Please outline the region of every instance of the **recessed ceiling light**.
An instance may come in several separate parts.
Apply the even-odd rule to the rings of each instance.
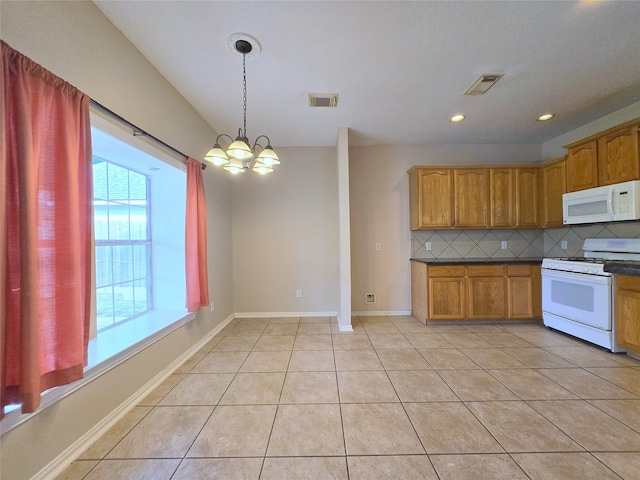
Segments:
[[[546,121],[551,119],[556,115],[552,113],[548,113],[542,115],[537,118],[537,121]]]
[[[462,114],[456,114],[450,118],[450,122],[455,123],[459,122],[465,119],[465,116]]]

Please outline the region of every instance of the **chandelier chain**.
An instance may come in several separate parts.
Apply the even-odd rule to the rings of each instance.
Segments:
[[[243,54],[243,111],[243,136],[247,139],[246,122],[247,99],[246,76],[246,54]]]

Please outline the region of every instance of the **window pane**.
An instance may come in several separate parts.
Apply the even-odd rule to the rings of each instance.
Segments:
[[[114,164],[108,162],[108,199],[117,201],[128,200],[129,182],[129,170]]]
[[[129,281],[133,279],[133,268],[132,245],[127,245],[123,246],[113,246],[113,274],[114,276],[113,281],[115,285],[123,282]]]
[[[95,252],[96,254],[96,285],[98,288],[113,284],[112,267],[112,246],[96,246]]]
[[[93,175],[94,199],[106,200],[108,196],[107,193],[107,162],[96,157],[93,157]]]
[[[134,200],[144,200],[146,205],[147,195],[147,177],[143,175],[136,172],[130,171],[129,182],[129,199]]]
[[[100,330],[113,325],[114,321],[113,298],[113,290],[111,284],[107,287],[99,288],[96,291],[97,325],[97,329]]]
[[[120,203],[109,202],[108,210],[109,222],[109,239],[114,240],[129,240],[129,227],[130,223],[129,214],[129,205]]]
[[[134,290],[135,300],[134,304],[135,314],[137,315],[145,312],[151,308],[150,295],[150,289],[149,282],[145,279],[142,279],[134,281]]]
[[[116,323],[120,321],[126,320],[135,315],[134,306],[134,291],[133,282],[130,282],[122,284],[114,285],[114,320]]]
[[[146,206],[130,206],[130,236],[132,240],[145,240],[148,238],[147,221],[147,207]]]
[[[150,250],[148,245],[133,245],[133,273],[134,279],[138,279],[147,278],[150,276],[149,268],[150,264]]]

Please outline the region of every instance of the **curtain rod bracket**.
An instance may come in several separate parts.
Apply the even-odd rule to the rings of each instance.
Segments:
[[[90,103],[95,107],[105,113],[128,126],[132,129],[133,136],[144,136],[149,138],[166,148],[183,157],[185,161],[189,157],[185,154],[164,142],[160,140],[156,137],[139,128],[119,115],[114,112],[93,99],[90,99]],[[207,165],[201,162],[202,170],[205,170]]]

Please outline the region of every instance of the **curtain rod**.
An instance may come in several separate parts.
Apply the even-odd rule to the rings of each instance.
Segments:
[[[149,138],[161,145],[165,148],[183,157],[185,162],[189,156],[185,154],[154,136],[136,126],[108,108],[93,99],[90,99],[90,104],[99,110],[106,114],[127,125],[132,131],[133,136],[144,136]],[[206,164],[201,162],[202,170],[206,169]]]

